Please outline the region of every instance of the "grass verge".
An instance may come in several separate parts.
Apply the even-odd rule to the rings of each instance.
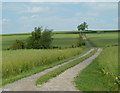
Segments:
[[[118,75],[118,47],[106,47],[108,48],[104,48],[104,49],[100,55],[94,60],[92,64],[91,64],[78,75],[75,80],[76,86],[79,90],[86,91],[118,91],[118,85],[120,85],[120,81],[119,79],[120,79]]]
[[[56,69],[42,76],[36,81],[36,85],[38,85],[42,84],[46,82],[50,79],[54,77],[55,77],[63,72],[69,68],[70,68],[78,64],[84,60],[88,58],[94,54],[97,50],[96,48],[95,50],[91,52],[91,53],[84,57],[82,57],[82,58],[67,64]]]

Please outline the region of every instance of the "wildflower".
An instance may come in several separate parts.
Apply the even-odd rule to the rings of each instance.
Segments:
[[[106,72],[106,75],[110,74],[108,73],[110,72]]]
[[[116,80],[118,80],[118,77],[116,77]]]

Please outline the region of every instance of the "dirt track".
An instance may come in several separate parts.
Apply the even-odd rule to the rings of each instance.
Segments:
[[[76,89],[74,83],[73,84],[74,79],[77,75],[81,71],[86,67],[99,55],[102,50],[100,47],[97,52],[92,56],[81,63],[67,70],[61,74],[54,78],[50,80],[48,80],[50,81],[40,86],[39,85],[37,90],[44,91],[80,91]]]

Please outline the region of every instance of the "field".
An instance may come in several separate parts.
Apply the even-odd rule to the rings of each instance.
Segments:
[[[64,34],[54,34],[53,37],[54,38],[53,41],[52,46],[55,46],[63,48],[69,47],[73,46],[71,45],[78,41],[78,34],[66,34],[68,35]],[[16,39],[20,40],[24,40],[28,38],[30,35],[26,35],[22,34],[20,35],[16,35],[12,34],[14,35],[8,35],[2,36],[2,45],[3,49],[9,48]]]
[[[75,48],[71,48],[74,43],[78,42],[78,34],[76,34],[72,32],[66,32],[60,34],[60,32],[57,33],[52,36],[54,38],[52,44],[52,46],[59,47],[59,49],[38,49],[10,50],[3,50],[3,54],[2,55],[3,61],[2,65],[3,75],[2,73],[3,80],[2,85],[13,82],[24,77],[26,77],[42,71],[46,69],[50,68],[56,65],[63,63],[67,61],[83,54],[89,50],[90,49],[85,47]],[[81,90],[86,91],[101,91],[118,90],[118,80],[115,78],[118,77],[118,33],[116,32],[111,32],[109,33],[90,33],[86,34],[86,36],[89,42],[95,47],[102,47],[103,49],[102,53],[94,60],[92,64],[91,64],[80,73],[79,74],[75,79],[76,87]],[[24,40],[28,37],[30,36],[29,32],[28,34],[24,34],[18,35],[19,34],[9,35],[3,35],[2,38],[3,38],[2,43],[3,49],[10,47],[11,44],[17,39]],[[39,79],[37,82],[37,84],[45,82],[51,78],[61,73],[70,67],[72,67],[82,61],[78,60],[72,63],[57,69],[57,71],[48,73],[49,75],[50,73],[49,77],[46,73],[45,78]]]
[[[110,33],[101,33],[87,34],[86,36],[89,41],[93,46],[98,47],[102,47],[113,46],[117,46],[118,44],[118,33],[116,32],[112,33],[114,32]]]
[[[118,33],[103,33],[101,34],[87,34],[87,37],[91,43],[92,44],[95,46],[99,47],[103,47],[103,52],[98,56],[99,57],[95,59],[92,64],[91,64],[78,75],[75,80],[76,86],[79,89],[85,91],[117,91],[118,89],[118,85],[120,84],[118,80],[115,78],[118,77],[118,46],[115,45],[118,45]]]
[[[8,48],[12,45],[14,41],[18,39],[19,40],[23,40],[27,39],[30,35],[13,35],[9,36],[2,36],[2,48],[4,49]]]
[[[53,37],[54,39],[52,45],[55,46],[62,47],[63,48],[72,47],[73,44],[79,41],[78,40],[79,35],[77,34],[66,34],[68,35],[64,34],[57,34],[53,35]]]
[[[3,78],[3,85],[14,81],[24,77],[29,76],[36,73],[40,72],[46,69],[54,66],[65,62],[79,55],[81,55],[88,51],[90,49],[88,48],[83,47],[79,48],[68,48],[71,47],[73,43],[78,41],[78,34],[56,34],[52,36],[54,39],[52,44],[53,46],[57,46],[62,48],[64,49],[44,49],[40,50],[34,49],[25,50],[27,49],[21,50],[3,50],[2,58],[3,58],[2,70],[3,72],[2,76]],[[23,35],[9,35],[3,36],[3,44],[2,42],[3,49],[7,48],[8,47],[17,39],[24,40],[31,35],[25,35],[21,34]]]

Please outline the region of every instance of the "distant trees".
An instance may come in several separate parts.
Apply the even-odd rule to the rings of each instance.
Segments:
[[[35,27],[33,32],[32,33],[32,37],[31,35],[28,39],[27,37],[26,43],[21,42],[23,41],[17,40],[15,41],[11,47],[13,49],[25,49],[23,48],[30,49],[47,49],[51,47],[52,39],[52,31],[54,30],[48,29],[44,29],[41,27]]]
[[[78,31],[85,31],[83,30],[88,29],[88,26],[86,22],[83,22],[83,23],[77,26]]]

